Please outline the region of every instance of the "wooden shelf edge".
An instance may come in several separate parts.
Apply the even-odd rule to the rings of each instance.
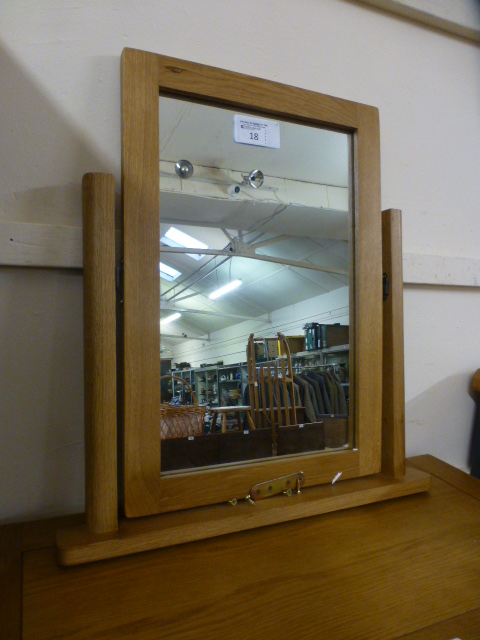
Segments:
[[[480,501],[480,479],[476,478],[461,470],[429,454],[425,454],[409,458],[407,463],[410,467],[419,469],[436,477],[475,498]]]
[[[118,531],[108,534],[90,534],[85,525],[56,531],[57,558],[61,565],[70,566],[123,556],[223,535],[368,504],[428,491],[431,484],[430,475],[411,467],[403,478],[398,479],[379,474],[306,489],[300,494],[289,498],[283,495],[257,502],[254,506],[246,502],[240,502],[234,507],[228,504],[222,504],[130,520],[125,519],[120,522]]]

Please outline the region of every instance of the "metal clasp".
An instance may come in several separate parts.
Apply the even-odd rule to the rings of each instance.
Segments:
[[[300,488],[305,482],[305,475],[302,471],[289,475],[253,485],[249,494],[246,498],[251,504],[255,504],[255,501],[284,493],[289,496],[293,495],[293,491],[296,487],[298,495],[300,492]]]

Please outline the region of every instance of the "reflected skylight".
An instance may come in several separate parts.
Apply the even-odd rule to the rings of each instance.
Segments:
[[[209,249],[208,246],[197,239],[181,231],[174,227],[170,227],[163,237],[161,237],[161,242],[169,246],[174,247],[194,248],[203,249]],[[204,256],[204,254],[185,254],[196,260],[201,260]]]
[[[181,275],[181,272],[161,262],[159,263],[160,271],[160,277],[170,282],[174,281],[177,278]]]

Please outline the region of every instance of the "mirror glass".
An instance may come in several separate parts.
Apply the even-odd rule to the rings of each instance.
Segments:
[[[353,369],[350,365],[350,328],[353,324],[353,279],[352,142],[350,134],[169,97],[160,96],[160,240],[161,350],[162,378],[161,473],[284,456],[353,448]]]

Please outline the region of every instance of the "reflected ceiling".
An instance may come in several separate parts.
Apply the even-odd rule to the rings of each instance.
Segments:
[[[233,239],[241,239],[243,256],[205,255],[199,262],[186,254],[172,253],[161,247],[161,261],[183,274],[171,283],[161,278],[161,317],[165,318],[174,310],[205,311],[209,313],[182,313],[181,319],[162,330],[162,334],[196,337],[203,336],[249,318],[267,317],[272,311],[331,291],[349,284],[348,218],[349,146],[348,135],[281,122],[281,149],[274,150],[233,143],[233,111],[215,108],[162,97],[160,101],[160,138],[161,238],[172,225],[198,239],[213,249],[228,250]],[[258,190],[242,185],[240,195],[233,196],[229,187],[242,183],[242,175],[259,168],[265,175],[264,185]],[[324,267],[325,271],[250,259],[244,256],[255,244],[257,255]],[[236,278],[243,280],[240,288],[215,301],[207,297],[213,290]],[[194,176],[187,181],[175,176],[173,164],[180,159],[188,159],[194,165]],[[162,344],[176,344],[173,338],[162,338]]]

